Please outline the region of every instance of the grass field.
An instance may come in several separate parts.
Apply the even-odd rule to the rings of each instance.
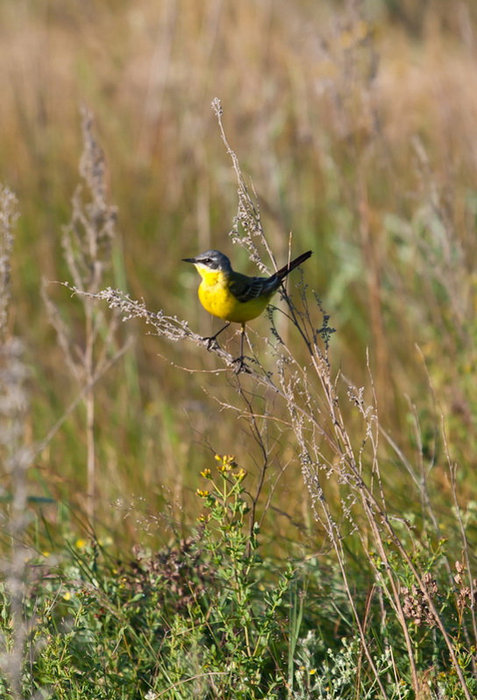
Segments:
[[[477,365],[477,12],[473,3],[354,2],[186,0],[93,0],[77,2],[0,2],[0,247],[0,328],[2,341],[0,418],[2,547],[0,697],[17,698],[473,698],[477,693],[476,543]],[[220,327],[198,304],[196,273],[180,259],[216,246],[244,273],[270,272],[309,248],[314,256],[290,276],[286,294],[277,294],[270,311],[249,325],[249,373],[235,374],[229,360],[238,354],[239,330],[230,328],[211,352],[201,339]]]

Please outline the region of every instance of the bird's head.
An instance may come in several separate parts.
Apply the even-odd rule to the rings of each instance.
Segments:
[[[194,264],[200,274],[210,272],[217,271],[230,272],[232,269],[231,264],[227,256],[217,250],[209,250],[193,258],[184,258],[182,261]]]

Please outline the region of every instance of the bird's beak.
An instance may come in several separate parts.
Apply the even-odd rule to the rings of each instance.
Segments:
[[[197,262],[195,258],[185,258],[181,260],[184,262],[193,263]]]

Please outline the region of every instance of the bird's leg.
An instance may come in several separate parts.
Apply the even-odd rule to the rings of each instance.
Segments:
[[[243,371],[250,372],[247,366],[244,362],[244,340],[246,332],[245,331],[245,323],[241,323],[241,335],[240,352],[240,356],[234,359],[233,363],[237,363],[237,366],[234,373],[238,374]]]
[[[218,344],[216,340],[218,336],[219,335],[227,328],[229,327],[230,323],[231,322],[227,322],[218,332],[211,336],[205,337],[202,338],[203,341],[207,341],[207,349],[210,351],[214,344],[218,347]]]

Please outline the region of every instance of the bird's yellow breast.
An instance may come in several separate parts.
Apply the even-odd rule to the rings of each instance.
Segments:
[[[203,266],[195,265],[202,277],[202,280],[198,290],[199,299],[203,307],[211,314],[224,320],[241,323],[244,323],[255,318],[261,314],[266,307],[270,299],[270,295],[263,296],[249,300],[245,302],[240,302],[231,292],[229,288],[229,278],[227,274],[219,270],[212,271]]]

